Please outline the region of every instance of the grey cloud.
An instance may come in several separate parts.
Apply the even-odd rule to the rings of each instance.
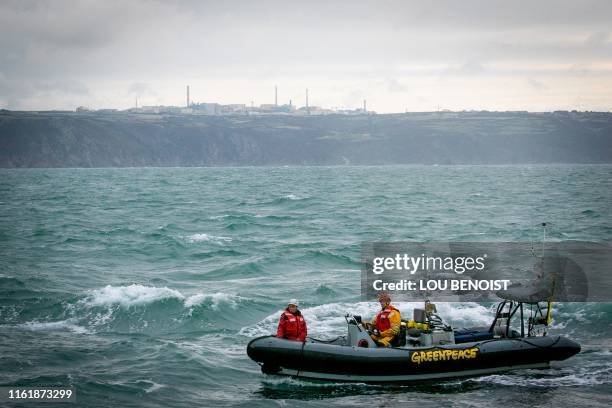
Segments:
[[[609,45],[609,33],[605,31],[600,31],[590,34],[585,41],[586,46],[596,46]]]
[[[30,3],[30,7],[5,7],[0,14],[0,22],[4,39],[3,46],[17,45],[23,48],[38,44],[55,49],[64,49],[68,48],[85,49],[92,47],[98,47],[111,42],[116,32],[111,25],[104,24],[105,21],[112,21],[113,15],[107,10],[103,10],[94,4],[89,2],[90,10],[83,9],[84,3],[76,7],[55,7],[53,2]]]
[[[606,1],[592,0],[571,3],[554,0],[540,0],[536,2],[528,0],[503,1],[479,0],[445,0],[433,2],[399,0],[374,2],[370,1],[340,0],[333,1],[317,0],[298,3],[279,0],[269,1],[253,1],[249,0],[218,2],[204,2],[195,0],[179,3],[178,7],[195,15],[212,15],[239,23],[256,20],[262,23],[285,27],[310,26],[313,31],[330,27],[346,28],[355,27],[366,30],[388,26],[398,29],[409,27],[430,27],[438,29],[468,28],[472,30],[485,28],[504,31],[510,28],[516,28],[546,25],[563,27],[568,26],[592,27],[597,24],[607,28],[612,17],[612,4]]]
[[[487,71],[481,62],[470,60],[460,64],[455,64],[450,66],[443,70],[438,70],[436,75],[452,76],[456,77],[480,75],[487,74]],[[491,72],[488,73],[491,74]]]
[[[156,94],[153,90],[149,84],[142,82],[135,82],[130,84],[128,88],[127,93],[134,96],[154,95]]]
[[[386,81],[387,90],[390,92],[408,92],[408,87],[407,87],[401,83],[395,78],[388,78]]]
[[[83,83],[79,81],[75,80],[59,80],[55,81],[43,81],[35,83],[34,87],[42,92],[53,93],[61,93],[77,95],[86,95],[90,94],[89,88]]]
[[[85,84],[79,81],[73,80],[62,80],[40,81],[21,80],[11,79],[0,75],[0,94],[6,102],[8,106],[14,109],[28,109],[27,103],[40,100],[48,100],[53,101],[78,98],[77,99],[86,97],[91,95],[89,87]]]
[[[477,61],[468,61],[461,65],[461,66],[458,71],[461,73],[468,75],[474,75],[483,73],[485,70],[484,66],[479,62]]]
[[[544,84],[543,83],[532,78],[528,78],[527,81],[528,83],[533,89],[538,90],[545,90],[549,88]]]
[[[4,18],[14,23],[3,25],[2,31],[7,31],[20,40],[2,46],[20,56],[2,68],[5,72],[21,72],[30,76],[63,75],[126,77],[126,73],[155,76],[200,74],[204,75],[273,76],[280,71],[292,73],[315,62],[315,71],[326,71],[328,65],[354,66],[364,60],[381,72],[391,63],[463,60],[467,58],[485,61],[501,58],[534,58],[562,59],[569,55],[585,58],[601,55],[601,49],[558,43],[553,47],[535,34],[526,40],[508,33],[509,27],[520,26],[522,14],[529,14],[529,22],[540,16],[540,24],[563,23],[568,12],[561,6],[546,14],[536,5],[526,13],[517,6],[502,5],[485,7],[483,2],[471,1],[458,8],[455,2],[446,3],[443,7],[411,2],[386,2],[381,5],[363,2],[318,3],[294,6],[275,2],[221,2],[169,3],[158,2],[98,3],[48,3],[26,13],[19,11],[19,18]],[[400,18],[404,23],[390,28],[388,22]],[[495,20],[495,29],[486,28],[489,20]],[[578,12],[573,26],[582,21]],[[504,16],[496,19],[492,14],[500,13]],[[446,27],[436,26],[442,20]]]
[[[540,77],[529,72],[531,66],[581,65],[593,75],[608,75],[612,73],[589,67],[595,62],[612,61],[609,23],[612,19],[612,2],[591,0],[570,3],[548,0],[535,2],[522,0],[513,2],[476,0],[430,2],[414,1],[314,1],[297,3],[284,1],[184,1],[178,2],[134,0],[128,1],[5,1],[0,9],[0,70],[8,79],[45,90],[46,83],[64,84],[70,93],[70,81],[85,83],[92,89],[102,82],[122,83],[116,94],[154,95],[153,86],[160,89],[164,82],[197,78],[220,80],[276,81],[277,76],[297,81],[308,79],[335,80],[349,77],[364,81],[381,81],[386,92],[407,92],[402,77],[444,75],[458,77],[508,75],[519,79]],[[578,71],[542,68],[538,72],[550,75],[577,75]]]

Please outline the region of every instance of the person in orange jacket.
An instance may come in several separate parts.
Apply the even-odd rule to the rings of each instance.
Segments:
[[[390,304],[391,298],[389,294],[385,292],[381,292],[378,296],[378,300],[381,306],[381,310],[372,321],[371,323],[366,323],[366,328],[372,328],[377,330],[370,337],[379,345],[385,347],[389,347],[394,338],[400,333],[401,318],[400,311]]]
[[[306,322],[299,309],[299,302],[295,299],[291,299],[289,302],[287,307],[281,316],[279,322],[276,337],[297,341],[304,342],[307,335],[307,329]]]

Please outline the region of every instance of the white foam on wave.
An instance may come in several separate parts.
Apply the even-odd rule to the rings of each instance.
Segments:
[[[87,298],[83,301],[89,306],[107,306],[117,304],[126,307],[142,305],[165,299],[169,299],[173,298],[182,300],[184,297],[179,291],[165,287],[161,288],[145,286],[138,284],[134,284],[127,286],[114,286],[108,285],[104,288],[90,291]]]
[[[198,293],[187,298],[184,303],[186,307],[194,307],[210,303],[211,309],[218,310],[220,306],[227,306],[233,309],[237,309],[240,302],[247,299],[237,295],[228,294],[221,292],[211,294],[203,293]]]
[[[211,369],[217,369],[220,367],[232,367],[232,371],[245,373],[245,375],[259,375],[259,371],[257,366],[245,361],[245,345],[236,343],[234,333],[215,333],[213,334],[206,334],[196,339],[159,339],[159,341],[168,347],[174,352],[178,349],[180,353],[203,367]]]
[[[503,375],[493,375],[472,379],[476,382],[497,384],[498,385],[526,387],[542,387],[546,388],[553,387],[564,387],[587,386],[600,385],[610,383],[609,377],[609,373],[601,371],[596,372],[570,373],[563,375],[557,374],[545,377],[536,377],[519,373]],[[526,369],[525,374],[531,371]]]
[[[579,330],[579,326],[587,324],[592,324],[598,320],[605,318],[605,312],[594,310],[594,305],[586,303],[576,307],[564,307],[558,304],[554,304],[552,315],[552,329],[559,330],[563,330],[567,333],[572,334]]]
[[[74,319],[66,319],[68,320],[49,322],[44,322],[32,321],[23,323],[16,326],[16,327],[27,330],[34,331],[61,331],[66,330],[82,334],[89,333],[86,329],[76,324]]]
[[[211,235],[204,233],[198,233],[185,237],[186,241],[190,243],[205,242],[209,242],[217,244],[222,245],[226,242],[231,242],[233,238],[222,236],[217,236]]]
[[[9,326],[20,329],[34,331],[68,331],[91,334],[94,330],[112,322],[120,308],[126,308],[143,306],[168,299],[175,299],[179,305],[187,309],[187,316],[191,316],[194,309],[199,306],[216,311],[225,308],[238,309],[242,303],[251,299],[221,292],[213,293],[199,293],[186,297],[179,291],[165,287],[153,287],[136,284],[125,286],[114,286],[108,285],[100,289],[88,291],[85,297],[73,304],[66,304],[66,311],[71,318],[60,321],[32,321]],[[148,325],[148,321],[142,321],[143,327]],[[90,309],[100,307],[100,309]]]
[[[154,381],[148,380],[142,380],[142,382],[149,384],[151,386],[145,389],[145,393],[150,393],[162,388],[166,387],[166,385],[162,384],[155,383]]]
[[[98,327],[103,326],[111,322],[113,318],[113,310],[112,308],[108,308],[105,312],[101,312],[97,313],[92,316],[90,324],[94,327]]]
[[[238,295],[220,292],[212,293],[196,293],[187,297],[177,290],[166,287],[158,287],[146,286],[138,284],[134,284],[126,286],[114,286],[108,285],[103,288],[89,291],[87,297],[80,301],[79,303],[88,307],[103,306],[113,306],[118,305],[123,307],[140,306],[167,299],[176,299],[183,302],[184,308],[193,308],[199,306],[211,307],[214,310],[218,310],[222,307],[228,307],[237,310],[241,303],[249,299]],[[104,314],[100,313],[96,319],[103,323],[108,321],[112,316],[108,314]]]
[[[384,385],[376,384],[371,384],[356,382],[333,382],[329,381],[321,382],[314,382],[307,379],[298,378],[281,376],[273,377],[275,376],[265,376],[261,381],[271,387],[299,387],[307,390],[310,389],[340,389],[342,388],[347,389],[372,388],[374,389],[384,387]]]
[[[455,328],[482,326],[486,326],[490,325],[494,317],[495,311],[477,303],[440,303],[436,305],[439,315],[449,324]],[[422,308],[424,304],[418,303],[418,307]]]
[[[209,216],[208,219],[213,220],[218,220],[230,217],[230,215],[226,214],[221,215]]]
[[[375,302],[361,302],[357,303],[333,303],[300,309],[307,322],[309,336],[322,339],[335,337],[346,334],[346,322],[344,316],[348,313],[359,315],[368,320],[374,317],[381,307]],[[475,303],[459,304],[439,303],[438,308],[438,314],[448,323],[458,328],[469,326],[481,326],[490,324],[494,314],[488,308]],[[238,333],[247,337],[256,337],[275,333],[282,310],[278,311],[268,316],[256,324],[243,327]],[[401,302],[394,304],[402,313],[402,317],[406,319],[412,318],[412,309],[424,307],[422,302]]]
[[[282,198],[290,200],[300,200],[304,199],[304,197],[300,197],[294,194],[288,194],[283,196],[282,197]]]
[[[195,340],[163,340],[164,343],[170,344],[184,351],[198,359],[203,361],[207,365],[220,366],[227,365],[229,360],[244,360],[244,344],[237,344],[233,342],[233,335],[214,333],[216,334],[206,334]]]

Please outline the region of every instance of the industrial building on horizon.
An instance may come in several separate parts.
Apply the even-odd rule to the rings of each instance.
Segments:
[[[269,115],[273,114],[278,115],[328,115],[332,114],[355,115],[359,115],[376,114],[376,112],[366,110],[366,100],[364,99],[362,108],[346,109],[332,108],[332,109],[309,105],[309,92],[308,87],[305,91],[305,105],[299,108],[294,105],[292,99],[286,104],[278,105],[278,85],[274,86],[274,104],[261,104],[255,107],[252,101],[250,105],[244,104],[222,104],[214,102],[193,102],[190,96],[190,86],[186,85],[186,102],[185,106],[168,106],[162,105],[148,106],[146,105],[138,106],[138,98],[135,99],[135,106],[126,110],[108,109],[90,109],[81,105],[75,110],[78,112],[99,112],[103,113],[120,112],[151,114],[173,114],[196,115]]]

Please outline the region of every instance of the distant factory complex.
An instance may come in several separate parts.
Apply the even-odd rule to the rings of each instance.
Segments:
[[[139,106],[137,98],[135,101],[135,106],[122,112],[149,114],[174,114],[197,115],[328,115],[333,114],[354,115],[375,114],[376,112],[367,110],[366,100],[363,100],[363,104],[361,108],[351,109],[331,109],[314,106],[309,106],[308,89],[305,90],[305,102],[304,106],[298,107],[290,100],[285,104],[278,104],[278,89],[276,85],[274,88],[274,104],[262,104],[255,107],[252,101],[250,105],[244,104],[239,104],[201,103],[193,102],[190,98],[190,89],[188,85],[186,88],[186,102],[185,106]],[[79,106],[76,110],[78,112],[98,112],[103,113],[120,112],[116,109],[105,109],[93,110],[83,106]]]

